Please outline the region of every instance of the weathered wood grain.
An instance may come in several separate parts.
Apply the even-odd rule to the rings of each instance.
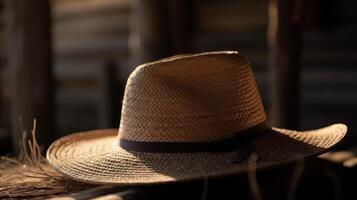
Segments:
[[[322,159],[308,159],[297,163],[264,170],[257,173],[258,188],[263,199],[323,199],[327,200],[332,199],[348,199],[354,192],[353,186],[348,183],[357,176],[356,168],[353,170]],[[154,199],[159,200],[163,199],[180,200],[185,199],[189,200],[206,199],[253,199],[252,191],[249,185],[249,180],[246,174],[237,176],[235,175],[225,177],[208,179],[208,181],[202,180],[178,183],[131,187],[129,186],[124,188],[119,186],[103,186],[93,189],[84,191],[64,197],[56,198],[58,200],[77,200],[88,199],[105,200],[109,199],[114,200],[141,200]]]
[[[299,25],[299,19],[295,19],[303,12],[299,9],[297,1],[270,0],[269,7],[268,37],[269,55],[270,87],[270,107],[271,111],[270,120],[274,126],[297,129],[299,124],[300,98],[300,86],[301,52],[301,31]]]
[[[53,95],[52,72],[51,36],[50,29],[50,6],[48,0],[41,0],[33,2],[18,0],[7,0],[6,5],[7,23],[6,21],[7,47],[7,62],[10,68],[11,94],[11,108],[12,122],[11,122],[13,141],[15,150],[17,149],[20,138],[20,131],[19,116],[21,116],[23,128],[28,131],[32,129],[33,119],[35,118],[39,121],[37,131],[39,142],[45,146],[49,145],[54,135],[53,122]]]
[[[171,46],[170,41],[168,14],[169,16],[168,7],[168,1],[162,0],[153,1],[147,0],[135,0],[131,1],[132,5],[131,19],[130,23],[130,27],[129,50],[131,58],[130,57],[132,68],[138,65],[146,62],[151,61],[170,55],[170,50]],[[129,69],[130,71],[133,69]]]
[[[100,72],[98,73],[99,77],[99,96],[100,96],[98,104],[98,128],[111,128],[119,126],[119,114],[121,109],[119,95],[119,84],[117,80],[117,75],[116,71],[117,67],[114,63],[110,62],[104,66],[100,68]]]

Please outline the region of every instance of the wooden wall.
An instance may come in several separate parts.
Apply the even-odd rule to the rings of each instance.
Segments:
[[[118,88],[118,95],[122,95],[122,88],[126,78],[133,67],[129,61],[129,46],[130,16],[132,12],[132,5],[129,0],[52,0],[54,72],[56,87],[55,99],[58,136],[76,131],[91,129],[110,125],[100,122],[100,114],[103,107],[101,103],[102,95],[101,79],[105,66],[114,65]],[[302,103],[300,109],[301,118],[300,125],[302,129],[314,128],[334,122],[345,122],[349,124],[352,133],[354,129],[353,120],[357,118],[357,98],[356,94],[357,78],[357,56],[357,41],[354,36],[356,29],[356,12],[357,4],[345,0],[339,2],[336,8],[338,15],[336,19],[339,24],[329,31],[318,29],[307,29],[303,31],[302,80]],[[268,2],[263,0],[240,1],[228,0],[224,1],[204,0],[192,1],[194,10],[191,16],[192,26],[187,41],[190,45],[189,52],[195,52],[227,49],[232,50],[239,50],[251,60],[265,104],[269,105],[269,94],[267,70],[268,50],[266,38]],[[8,103],[7,71],[6,67],[2,67],[1,93],[4,97],[2,102]],[[1,118],[0,127],[7,127],[6,113],[1,110],[8,107],[4,106],[0,108]],[[3,51],[0,49],[0,59]],[[0,19],[0,29],[2,28]]]
[[[59,132],[63,134],[70,132],[100,127],[104,126],[98,118],[101,111],[101,106],[100,102],[103,97],[101,92],[100,81],[102,70],[105,66],[111,65],[115,66],[116,76],[118,85],[122,84],[129,72],[125,71],[128,66],[128,43],[130,7],[129,1],[125,0],[117,0],[99,1],[89,0],[85,1],[81,0],[77,1],[54,1],[53,6],[53,30],[54,46],[56,82],[57,86],[56,97]],[[113,127],[120,123],[118,119],[110,126]],[[121,91],[115,91],[120,95]],[[119,113],[119,107],[115,112]],[[74,119],[78,123],[73,123]],[[120,104],[119,98],[117,103]]]

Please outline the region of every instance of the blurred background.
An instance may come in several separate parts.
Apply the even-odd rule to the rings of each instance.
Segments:
[[[53,140],[67,134],[93,129],[119,127],[121,101],[126,80],[130,73],[138,64],[177,54],[222,50],[238,50],[250,60],[272,125],[296,129],[312,129],[338,122],[346,123],[349,127],[349,135],[339,148],[350,148],[357,145],[357,134],[353,133],[357,126],[352,123],[357,117],[357,11],[357,2],[350,0],[227,0],[221,1],[203,0],[50,0],[24,1],[20,0],[0,0],[0,154],[16,153],[21,129],[31,130],[33,117],[37,119],[37,134],[41,144],[46,147]]]

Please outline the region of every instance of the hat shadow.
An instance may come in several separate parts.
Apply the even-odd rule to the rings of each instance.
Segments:
[[[255,166],[256,172],[264,171],[268,169],[276,168],[284,166],[298,160],[304,159],[327,151],[331,148],[313,145],[290,137],[287,135],[270,128],[264,134],[264,135],[252,140],[251,143],[253,148],[250,155],[255,154],[258,156],[257,161],[251,165],[249,155],[239,162],[234,162],[239,155],[239,151],[223,153],[151,153],[143,155],[141,152],[132,152],[133,155],[137,157],[141,163],[154,172],[163,176],[170,177],[175,180],[182,181],[202,179],[213,177],[220,177],[230,175],[239,175],[244,174],[249,170],[251,166]]]

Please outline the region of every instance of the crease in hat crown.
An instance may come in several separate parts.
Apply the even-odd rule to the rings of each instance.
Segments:
[[[261,99],[250,64],[242,55],[234,51],[220,51],[196,54],[174,56],[138,66],[129,77],[125,88],[119,132],[119,139],[144,142],[199,142],[216,141],[233,137],[238,132],[254,126],[266,120],[266,116]]]

